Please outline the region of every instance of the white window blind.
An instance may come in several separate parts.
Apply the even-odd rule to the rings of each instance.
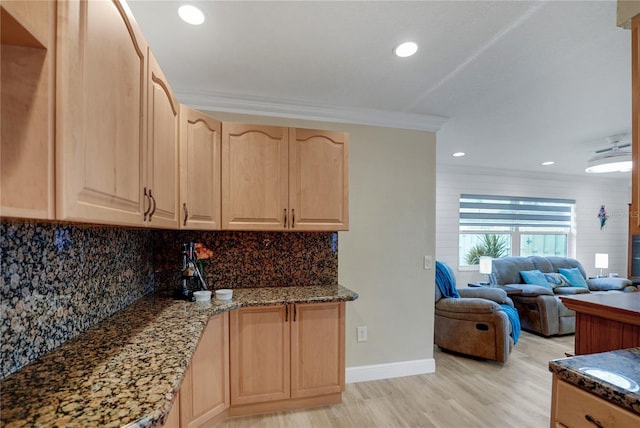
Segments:
[[[514,230],[521,230],[569,232],[572,224],[572,216],[576,200],[545,198],[500,196],[484,195],[461,194],[460,199],[459,225],[461,231]]]

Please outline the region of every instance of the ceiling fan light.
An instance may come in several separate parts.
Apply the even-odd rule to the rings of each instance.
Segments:
[[[614,156],[595,157],[588,161],[585,172],[590,173],[600,173],[623,172],[631,172],[633,165],[631,158],[631,153],[621,153]]]
[[[191,5],[183,5],[179,7],[178,12],[179,15],[182,20],[192,25],[198,25],[202,24],[205,20],[205,15],[203,11],[199,8],[195,6]]]

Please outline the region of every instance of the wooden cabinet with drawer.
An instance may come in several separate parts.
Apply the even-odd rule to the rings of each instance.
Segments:
[[[604,427],[631,427],[640,426],[640,416],[613,404],[597,396],[568,383],[554,375],[552,389],[552,400],[550,426],[555,427],[585,428]]]

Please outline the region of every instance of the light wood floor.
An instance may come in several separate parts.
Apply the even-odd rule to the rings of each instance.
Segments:
[[[311,410],[283,412],[258,416],[229,418],[219,426],[232,428],[239,427],[351,427],[355,428],[374,427],[426,427],[449,428],[485,427],[500,428],[514,427],[523,428],[549,428],[551,374],[548,370],[548,360],[565,357],[565,353],[573,353],[574,335],[551,338],[545,338],[524,332],[505,365],[485,360],[478,360],[444,352],[435,346],[436,373],[352,384],[347,384],[342,404]]]

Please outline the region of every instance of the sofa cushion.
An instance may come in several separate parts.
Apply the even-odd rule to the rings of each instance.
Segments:
[[[566,277],[569,282],[571,286],[575,287],[588,288],[586,281],[581,271],[577,267],[569,269],[563,268],[559,268],[558,271]]]
[[[537,270],[521,271],[520,270],[520,274],[525,282],[527,284],[543,286],[552,289],[544,275],[541,271],[536,269]]]
[[[571,258],[565,257],[551,256],[546,258],[553,267],[552,272],[559,272],[559,269],[562,268],[566,269],[577,268],[581,273],[583,278],[587,278],[587,274],[582,265],[578,260]]]
[[[544,273],[548,273],[557,272],[557,269],[553,265],[548,259],[547,257],[537,256],[531,256],[527,258],[529,258],[535,267],[537,269]]]
[[[536,268],[529,258],[512,256],[493,259],[492,268],[491,283],[499,285],[516,284],[525,284],[519,272],[522,271],[534,270]]]
[[[545,278],[552,289],[559,287],[566,287],[570,285],[568,280],[562,273],[544,273]]]

